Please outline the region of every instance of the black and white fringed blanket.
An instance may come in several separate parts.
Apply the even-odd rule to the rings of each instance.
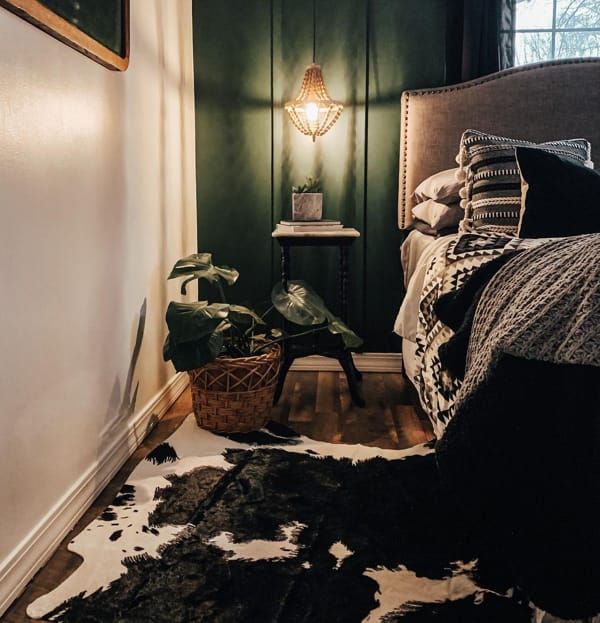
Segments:
[[[507,253],[512,253],[544,244],[544,240],[526,240],[491,234],[474,234],[469,233],[450,238],[445,246],[433,257],[427,269],[420,300],[418,321],[416,333],[415,376],[414,381],[419,393],[420,400],[433,425],[436,436],[441,437],[454,412],[455,403],[461,386],[461,381],[444,367],[440,359],[440,349],[453,337],[454,331],[441,320],[436,312],[436,303],[445,295],[455,292],[464,286],[473,275],[482,267]]]
[[[29,616],[63,622],[176,623],[392,622],[413,623],[531,623],[534,611],[527,598],[515,588],[507,568],[480,543],[441,489],[432,445],[422,445],[402,451],[315,442],[274,424],[259,433],[222,437],[200,430],[191,415],[168,441],[159,446],[138,466],[111,505],[72,541],[68,548],[83,558],[82,564],[62,585],[29,605]]]

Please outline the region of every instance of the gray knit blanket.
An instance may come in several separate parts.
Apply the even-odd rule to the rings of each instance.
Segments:
[[[551,363],[600,366],[600,233],[581,236],[557,239],[518,254],[496,273],[487,286],[478,304],[470,338],[465,379],[458,393],[454,411],[458,412],[462,402],[493,374],[498,359],[504,354]]]

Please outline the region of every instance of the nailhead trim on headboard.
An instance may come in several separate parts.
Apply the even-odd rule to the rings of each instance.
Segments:
[[[403,197],[401,209],[402,217],[402,224],[406,223],[406,208],[408,199],[407,194],[406,173],[407,175],[407,146],[408,124],[408,116],[410,96],[410,91],[405,91],[402,97],[402,105],[404,112],[403,126],[402,155],[402,178],[403,188],[402,197]]]
[[[431,89],[412,90],[403,92],[401,99],[401,106],[403,111],[402,124],[401,158],[402,200],[400,211],[402,224],[406,222],[406,207],[408,203],[408,195],[406,183],[407,167],[408,116],[409,112],[410,98],[425,95],[433,95],[468,89],[517,74],[534,71],[550,67],[561,65],[592,63],[600,63],[600,58],[592,57],[576,59],[555,60],[512,68],[459,84]]]

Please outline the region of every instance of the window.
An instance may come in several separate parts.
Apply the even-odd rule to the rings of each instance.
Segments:
[[[516,0],[514,28],[504,33],[514,36],[514,65],[520,65],[553,59],[594,56],[600,56],[600,0]]]

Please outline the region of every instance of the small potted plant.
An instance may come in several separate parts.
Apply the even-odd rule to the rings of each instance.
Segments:
[[[319,180],[308,176],[304,185],[297,186],[293,186],[292,191],[292,219],[298,221],[308,221],[321,220],[323,212],[322,208],[323,202],[323,195],[320,185]]]
[[[170,302],[165,316],[169,331],[163,349],[164,359],[172,362],[177,371],[187,371],[190,377],[194,412],[198,425],[216,432],[248,431],[261,428],[266,421],[273,399],[280,366],[282,341],[321,331],[327,331],[340,336],[347,348],[358,348],[363,341],[327,309],[321,297],[305,282],[296,280],[276,284],[272,290],[270,307],[261,314],[249,307],[227,303],[224,287],[234,284],[239,276],[238,271],[230,267],[213,265],[211,253],[198,253],[176,261],[168,279],[183,278],[180,291],[185,295],[187,285],[194,280],[204,279],[213,285],[218,296],[218,302],[201,301],[193,303]],[[290,322],[307,328],[295,334],[287,334],[269,321],[273,312],[277,312]]]

